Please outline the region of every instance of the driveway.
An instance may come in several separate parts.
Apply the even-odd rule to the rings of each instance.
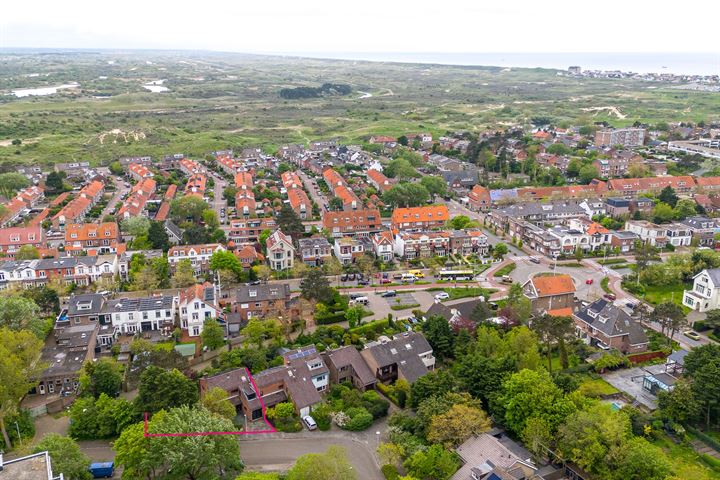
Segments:
[[[664,372],[665,368],[664,364],[660,365],[654,365],[646,367],[638,367],[627,369],[622,369],[602,375],[602,378],[616,388],[628,394],[640,403],[652,410],[657,409],[657,398],[642,387],[643,381],[643,377],[649,373],[655,374]]]
[[[331,445],[343,446],[347,452],[348,458],[356,472],[359,479],[380,480],[384,478],[374,458],[373,451],[377,445],[370,445],[371,441],[359,441],[346,438],[324,437],[320,431],[316,438],[253,439],[246,439],[240,440],[241,457],[245,463],[247,470],[256,471],[283,471],[288,470],[299,456],[310,453],[322,453]]]
[[[321,212],[328,211],[328,199],[321,193],[319,189],[315,189],[313,185],[312,180],[306,173],[298,169],[296,172],[303,182],[306,190],[310,194],[310,198],[317,204]]]

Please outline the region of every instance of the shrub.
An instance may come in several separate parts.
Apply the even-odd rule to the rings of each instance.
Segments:
[[[376,419],[386,416],[389,408],[389,402],[380,397],[375,391],[368,391],[362,394],[362,399],[363,407]]]
[[[349,420],[341,428],[351,431],[359,431],[367,429],[373,423],[373,415],[364,408],[360,407],[348,408],[344,413],[348,416]]]
[[[386,480],[397,480],[400,478],[397,469],[394,465],[383,465],[381,469],[382,472]]]

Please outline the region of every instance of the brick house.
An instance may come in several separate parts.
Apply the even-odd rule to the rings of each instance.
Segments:
[[[98,224],[91,223],[79,224],[67,224],[65,230],[65,252],[71,255],[81,255],[87,253],[104,254],[111,253],[115,253],[120,242],[120,235],[117,223],[113,222],[107,222]]]
[[[572,308],[574,304],[574,296],[576,289],[571,276],[566,274],[546,276],[537,276],[532,278],[523,284],[523,292],[531,302],[533,314],[539,315],[549,311],[565,308]]]
[[[604,299],[600,299],[573,314],[573,319],[575,323],[577,336],[589,344],[603,348],[614,348],[625,354],[644,352],[648,349],[649,341],[642,327],[629,315],[623,309]]]
[[[420,207],[400,208],[396,208],[393,212],[391,220],[393,229],[397,230],[416,231],[427,230],[435,228],[442,228],[449,219],[449,212],[447,206],[443,205],[437,205]]]
[[[208,273],[210,260],[213,254],[217,251],[224,251],[225,247],[218,243],[211,244],[172,246],[168,252],[168,260],[173,273],[179,261],[188,259],[193,267],[196,275]]]
[[[238,286],[236,290],[236,297],[235,301],[232,305],[232,312],[240,314],[242,320],[247,321],[252,318],[278,317],[282,316],[286,318],[288,314],[293,318],[297,317],[297,312],[292,301],[289,284],[276,284],[244,285]]]
[[[329,370],[330,380],[330,384],[338,384],[346,382],[350,382],[356,388],[363,391],[373,388],[377,380],[358,350],[354,346],[350,345],[324,351],[322,356]]]
[[[20,248],[27,245],[40,249],[45,247],[44,230],[39,226],[34,226],[30,227],[12,227],[0,229],[0,256],[9,259],[13,259]]]
[[[368,236],[381,230],[382,228],[382,221],[380,213],[378,209],[359,209],[351,211],[324,212],[322,220],[324,228],[337,238],[349,235],[352,236]]]
[[[417,332],[405,332],[389,338],[382,336],[376,341],[366,344],[360,353],[377,380],[383,383],[391,383],[401,378],[413,383],[429,371],[434,370],[435,360],[432,348],[422,334]]]

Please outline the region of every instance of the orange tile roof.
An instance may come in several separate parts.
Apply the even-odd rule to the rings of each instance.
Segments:
[[[489,206],[491,203],[491,199],[490,194],[488,189],[480,185],[475,185],[469,194],[469,198],[474,202],[487,205]]]
[[[593,222],[588,226],[587,230],[587,234],[592,235],[609,233],[609,230],[600,224],[596,222]]]
[[[323,226],[330,231],[337,228],[344,230],[350,227],[368,227],[372,225],[379,227],[381,226],[381,216],[379,210],[375,209],[362,209],[358,210],[350,211],[326,212],[323,215]]]
[[[167,200],[162,202],[156,213],[154,220],[157,221],[165,221],[168,217],[170,209],[170,204]]]
[[[102,182],[95,180],[90,183],[80,190],[80,195],[84,195],[90,198],[94,198],[105,188]]]
[[[367,176],[381,189],[385,191],[390,189],[392,186],[390,180],[383,173],[378,170],[374,169],[367,170]]]
[[[71,192],[64,192],[61,194],[49,203],[51,207],[60,205],[62,203],[70,196],[71,196]]]
[[[65,230],[65,238],[66,242],[84,241],[91,240],[108,239],[117,240],[119,237],[119,231],[117,223],[113,222],[106,222],[98,224],[93,223],[73,224],[66,225]]]
[[[282,173],[281,177],[283,185],[286,189],[297,188],[302,188],[303,183],[299,176],[295,172],[287,171]]]
[[[339,185],[346,185],[345,179],[337,172],[333,168],[327,167],[323,172],[323,177],[328,185],[328,187],[332,189]]]
[[[244,187],[247,189],[253,189],[253,179],[252,175],[248,172],[238,172],[234,178],[236,188],[240,189]]]
[[[173,199],[175,195],[177,190],[177,186],[174,184],[170,184],[167,189],[164,195],[164,199],[169,201]]]
[[[537,277],[533,277],[531,281],[537,292],[538,296],[547,296],[564,294],[568,293],[572,293],[576,291],[574,284],[570,275],[564,274],[559,275],[545,276]]]
[[[402,223],[413,222],[438,222],[445,223],[449,218],[449,212],[446,205],[432,205],[434,206],[429,206],[405,208],[397,208],[393,211],[392,218],[393,225],[398,225]]]
[[[59,211],[53,218],[53,220],[58,219],[63,215],[67,223],[69,221],[71,222],[79,218],[80,215],[88,209],[92,201],[86,197],[80,196],[75,198]]]
[[[682,188],[694,188],[696,185],[694,178],[691,176],[677,176],[673,177],[654,177],[640,178],[612,179],[608,181],[609,189],[617,191],[626,191],[628,190],[637,191],[660,190],[668,186],[675,189]]]
[[[311,208],[311,203],[306,193],[301,189],[296,188],[288,190],[288,195],[289,201],[293,209],[297,210],[304,204],[308,210]]]
[[[525,187],[517,189],[518,197],[523,198],[547,198],[555,196],[558,197],[567,197],[574,198],[581,197],[596,193],[596,188],[591,185],[571,185],[569,186],[539,187]]]
[[[147,168],[143,165],[134,163],[128,165],[128,170],[135,175],[144,178],[153,176],[153,173]]]
[[[253,261],[256,260],[260,261],[264,261],[264,256],[259,252],[251,245],[246,245],[234,254],[240,259],[245,259]]]
[[[361,202],[357,196],[350,189],[343,185],[341,185],[334,188],[334,195],[342,200],[344,205],[350,204],[354,202],[356,206],[360,206]]]
[[[547,311],[548,315],[556,317],[567,317],[572,316],[573,313],[572,308],[568,307],[566,308],[554,309]]]
[[[720,177],[696,177],[695,180],[699,187],[713,187],[720,186]]]

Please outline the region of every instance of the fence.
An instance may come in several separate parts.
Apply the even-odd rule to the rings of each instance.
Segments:
[[[203,352],[200,356],[193,358],[189,360],[190,365],[196,365],[213,359],[220,355],[223,352],[229,351],[229,345],[224,345],[224,346],[212,351]]]
[[[630,362],[634,364],[643,363],[654,359],[661,358],[666,358],[668,355],[668,353],[661,351],[653,351],[651,352],[647,352],[629,355],[627,357]]]

